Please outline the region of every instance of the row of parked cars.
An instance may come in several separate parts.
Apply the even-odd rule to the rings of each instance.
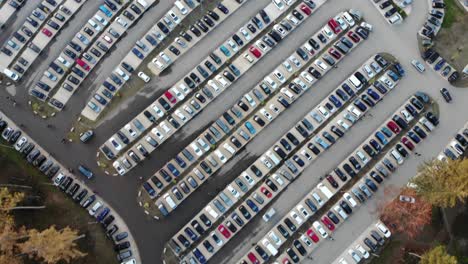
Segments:
[[[103,202],[98,200],[98,197],[90,192],[86,187],[81,185],[73,176],[67,175],[63,167],[32,141],[28,136],[24,135],[20,129],[15,129],[14,126],[9,126],[7,121],[0,118],[0,136],[25,158],[27,162],[35,167],[53,181],[53,184],[61,190],[77,203],[81,205],[83,208],[88,209],[90,215],[95,217],[102,225],[106,230],[107,237],[115,243],[115,249],[118,253],[118,260],[121,261],[130,258],[132,254],[130,249],[130,243],[124,240],[128,237],[128,232],[122,232],[117,234],[119,227],[114,223],[115,217],[111,214],[111,210],[105,206]],[[93,172],[81,164],[78,168],[78,172],[89,179],[93,177]]]
[[[362,203],[371,198],[374,192],[378,191],[378,186],[382,183],[385,178],[395,171],[398,166],[402,164],[405,158],[411,153],[414,148],[413,144],[417,144],[424,138],[422,137],[417,141],[411,141],[411,145],[408,143],[403,143],[404,147],[400,144],[396,144],[396,147],[394,148],[366,175],[367,177],[354,185],[351,189],[353,196],[349,193],[345,193],[339,207],[333,207],[336,213],[330,211],[324,216],[321,219],[322,224],[317,221],[312,225],[323,238],[328,237],[327,233],[332,232],[336,229],[336,225],[348,218],[352,207],[356,206],[357,202]],[[348,250],[348,253],[355,263],[359,262],[363,259],[369,258],[369,252],[376,253],[379,249],[384,244],[384,240],[379,233],[374,230],[370,232],[370,237],[364,237],[361,244],[355,248],[359,251]],[[295,240],[292,247],[288,248],[281,258],[284,263],[296,263],[306,255],[299,244]],[[391,235],[386,228],[382,228],[377,227],[386,238]],[[343,257],[337,263],[344,264],[348,263]],[[425,133],[429,133],[434,128],[428,129],[424,124]],[[329,231],[325,231],[322,225],[326,226]],[[401,142],[406,141],[403,136]],[[311,245],[304,241],[307,246]],[[348,203],[347,207],[344,203]],[[310,228],[307,232],[309,234]]]
[[[74,37],[84,44],[83,48],[89,51],[94,50],[99,50],[103,52],[103,54],[107,53],[121,38],[126,33],[127,29],[137,22],[137,21],[155,1],[153,0],[140,0],[127,6],[122,12],[122,16],[127,12],[134,12],[133,20],[124,21],[125,18],[117,17],[115,21],[111,22],[113,16],[120,12],[109,0],[99,7],[99,10],[105,14],[109,20],[109,29],[105,32],[92,44],[88,46],[88,42],[87,37],[79,33]],[[49,102],[55,106],[57,106],[57,101],[63,104],[64,106],[75,90],[76,92],[80,85],[89,74],[99,63],[104,56],[95,56],[84,53],[82,57],[76,60],[76,66],[71,68],[71,71],[66,78],[67,81],[71,75],[77,77],[78,83],[73,83],[73,89],[70,93],[67,89],[62,89],[63,93],[62,95],[59,89]],[[99,105],[106,104],[108,100],[113,97],[113,93],[103,93],[101,94],[95,94],[94,97],[99,104],[95,105],[99,108]],[[127,78],[127,75],[121,69],[116,69],[115,74],[121,78]]]
[[[439,154],[437,158],[442,161],[442,160],[446,160],[448,158],[453,160],[460,159],[464,158],[464,154],[468,145],[468,122],[463,128],[459,130],[452,140],[448,143],[446,147],[442,152],[443,153]]]
[[[227,16],[231,15],[247,1],[242,0],[228,0],[221,2],[213,9],[209,11],[198,20],[188,27],[189,30],[180,32],[180,37],[178,37],[164,50],[155,57],[152,61],[152,65],[156,67],[157,71],[160,73],[172,64],[180,56],[189,50],[194,45],[208,34],[212,30],[218,26]],[[236,5],[230,9],[225,5],[230,4]],[[243,35],[247,38],[248,38],[248,35]]]
[[[374,4],[378,9],[380,13],[384,16],[386,21],[387,21],[391,24],[397,24],[402,22],[403,21],[403,17],[399,14],[398,9],[396,5],[393,0],[372,0]]]
[[[142,146],[150,153],[164,141],[168,139],[178,129],[199,113],[208,104],[212,101],[227,88],[249,68],[245,68],[241,73],[241,68],[244,58],[240,57],[232,62],[224,72],[209,80],[205,86],[197,93],[189,99],[187,104],[181,106],[175,110],[173,115],[169,116],[167,120],[162,122],[144,137],[140,137],[143,133],[135,137],[130,137],[125,143],[130,143],[134,140],[139,139],[134,148],[127,152],[127,157],[122,158],[114,164],[117,170],[124,173],[137,164],[123,168],[120,164],[125,163],[125,159],[129,159],[138,150],[138,146]],[[163,94],[158,100],[139,115],[142,118],[148,119],[154,122],[163,117],[170,111],[174,110],[173,106],[189,98],[188,95],[195,91],[198,84],[202,83],[201,77],[206,81],[204,77],[192,72],[187,77],[180,81],[178,86],[174,86]],[[222,59],[213,52],[205,61],[205,64],[210,66],[215,69],[206,70],[201,67],[196,67],[198,71],[203,70],[206,74],[209,70],[213,73],[218,69],[213,66],[222,67],[224,58]],[[122,137],[118,135],[126,131],[123,129],[110,139],[101,149],[104,153],[109,151],[103,148],[108,145],[121,150],[127,145],[122,142]],[[262,45],[263,49],[263,54],[269,51],[276,46],[276,42],[269,38],[270,46],[268,46],[259,40],[257,43]],[[243,53],[251,59],[251,51],[257,52],[262,55],[260,48],[253,46],[250,50]],[[248,67],[252,66],[260,57],[253,59],[249,62]],[[155,139],[157,144],[151,144],[151,138]],[[142,132],[152,127],[148,126]],[[241,43],[245,46],[248,41]],[[239,49],[237,45],[236,53]],[[132,123],[136,122],[135,118]],[[125,125],[130,127],[130,124]],[[194,78],[193,82],[191,78]]]
[[[206,135],[210,133],[209,129],[204,132],[186,148],[192,148],[198,158],[193,162],[187,164],[192,164],[204,157],[204,160],[200,162],[196,168],[192,170],[192,174],[197,175],[199,171],[206,174],[207,178],[211,176],[222,167],[222,165],[235,156],[237,151],[241,149],[272,121],[299,98],[303,95],[306,90],[315,83],[315,79],[310,76],[310,81],[298,79],[301,83],[297,84],[293,81],[279,90],[278,86],[286,83],[286,77],[279,81],[279,85],[276,84],[270,88],[275,95],[270,98],[268,103],[262,108],[260,103],[250,106],[253,110],[248,112],[249,119],[243,120],[243,116],[239,118],[233,117],[227,112],[223,114],[213,126],[219,126],[220,121],[229,130],[225,131],[226,136],[219,137],[208,143],[205,142]],[[314,65],[318,64],[325,68],[318,67],[317,73],[323,75],[329,71],[332,67],[321,60],[325,57],[329,56],[327,52],[323,55],[317,56]],[[171,197],[167,193],[178,194],[178,188],[173,186],[172,190],[165,194],[159,201],[167,203]],[[284,65],[282,63],[273,73],[270,78],[275,78],[276,75],[287,76],[283,70]],[[176,204],[180,203],[191,194],[186,192],[185,195],[175,195],[176,200]],[[176,177],[180,179],[185,169],[176,167],[176,171],[181,172]],[[211,150],[207,148],[209,144],[219,146]],[[162,170],[174,165],[170,162]],[[168,211],[174,210],[173,206],[169,206]],[[257,112],[252,115],[250,115],[257,108]],[[333,60],[334,64],[338,63],[338,60]],[[340,39],[336,43],[342,43]],[[340,102],[337,98],[334,102]],[[266,100],[260,100],[260,102],[266,102]],[[344,56],[345,52],[339,55]],[[317,49],[317,55],[320,49]],[[212,166],[215,162],[216,166]]]
[[[430,48],[423,53],[423,59],[432,67],[434,71],[438,72],[441,76],[447,79],[450,83],[454,82],[460,78],[460,75],[458,71],[453,67],[436,51]]]
[[[312,116],[317,116],[318,109],[323,105],[330,102],[328,97],[322,103],[317,106],[309,113],[267,151],[235,180],[195,217],[193,221],[188,224],[179,233],[175,235],[170,243],[171,248],[175,248],[171,244],[180,240],[185,233],[185,229],[193,227],[193,222],[196,221],[206,222],[202,219],[210,216],[213,223],[229,212],[228,210],[237,202],[244,202],[232,214],[228,222],[221,225],[225,227],[236,224],[235,228],[242,228],[246,222],[248,222],[265,206],[269,203],[274,196],[279,194],[307,165],[313,158],[328,149],[331,143],[327,143],[326,138],[318,140],[324,144],[328,144],[322,146],[315,141],[320,137],[314,137],[299,151],[295,150],[308,138],[314,133],[319,134],[314,131],[324,125],[324,120],[329,119],[334,113],[338,113],[337,109],[332,113],[328,112],[327,116],[320,116],[322,121],[318,122]],[[206,237],[206,242],[199,244],[199,250],[205,251],[201,244],[210,244],[210,237]],[[344,124],[348,130],[353,123],[346,123],[340,119],[336,124]],[[354,89],[352,94],[346,97],[348,101],[355,94]],[[207,249],[209,253],[204,253],[210,256],[214,251]],[[360,116],[353,117],[352,121],[356,122]],[[246,194],[250,194],[248,199],[242,199]],[[336,95],[336,90],[331,93],[330,97]],[[269,219],[269,216],[264,216],[265,221]],[[282,161],[284,164],[276,170]],[[224,239],[225,244],[230,236]],[[325,134],[334,133],[329,130]],[[222,246],[217,246],[216,251]],[[347,101],[339,101],[343,104]],[[261,186],[256,186],[258,182]],[[275,169],[277,173],[273,173]],[[214,215],[218,217],[213,218]],[[250,192],[255,189],[256,191]]]
[[[322,207],[337,193],[352,179],[357,179],[358,174],[374,159],[378,157],[379,153],[387,153],[380,164],[376,164],[373,169],[367,172],[364,178],[358,182],[343,195],[343,199],[330,207],[329,211],[319,219],[322,223],[316,221],[312,224],[315,230],[310,229],[298,239],[293,241],[293,246],[285,250],[291,262],[297,263],[299,259],[308,255],[307,251],[312,250],[312,243],[308,243],[307,234],[311,239],[316,232],[323,238],[330,236],[323,227],[324,224],[330,232],[334,231],[337,225],[347,219],[359,203],[363,203],[372,196],[372,193],[377,191],[384,178],[388,177],[404,160],[414,148],[423,139],[409,136],[412,132],[408,132],[407,137],[402,137],[395,147],[387,152],[382,151],[387,147],[391,145],[391,141],[398,137],[404,129],[408,129],[411,123],[414,123],[420,112],[416,112],[412,117],[411,121],[404,123],[397,123],[393,120],[399,120],[404,116],[401,112],[407,105],[411,105],[410,99],[402,107],[374,133],[338,166],[324,177],[323,182],[318,184],[316,189],[311,191],[297,206],[296,205],[272,231],[278,231],[283,237],[278,241],[272,240],[276,249],[285,243],[281,240],[286,240],[307,221],[314,221],[310,217]],[[301,250],[301,242],[307,245],[307,250]],[[271,231],[265,238],[271,238]],[[296,249],[300,254],[296,254],[292,248]],[[265,255],[259,254],[264,261]],[[252,251],[258,253],[255,247]],[[317,241],[319,236],[315,235]],[[388,134],[383,134],[383,130]]]
[[[63,108],[67,100],[79,85],[84,77],[86,72],[90,71],[90,65],[96,62],[96,58],[103,57],[108,50],[106,43],[102,38],[98,40],[99,36],[103,37],[105,33],[112,34],[119,34],[116,29],[108,29],[110,21],[114,17],[114,13],[119,12],[128,2],[121,0],[117,2],[114,0],[107,0],[99,7],[98,11],[94,14],[68,43],[57,58],[50,64],[38,83],[30,89],[29,94],[42,101],[47,101],[50,97],[49,104],[59,110]],[[114,10],[110,18],[105,10]],[[56,91],[53,100],[50,94]],[[58,94],[62,98],[56,99]]]
[[[8,55],[4,63],[10,66],[4,70],[4,74],[14,81],[18,81],[21,77],[31,65],[35,59],[45,47],[44,43],[39,43],[35,33],[43,34],[49,38],[54,34],[51,32],[56,32],[60,30],[72,14],[72,11],[68,14],[62,10],[69,10],[55,0],[44,0],[36,7],[26,19],[20,30],[15,31],[6,43],[1,49],[1,53]],[[15,59],[20,53],[21,55],[15,62]]]
[[[443,1],[439,0],[432,0],[432,5],[430,8],[427,19],[426,20],[419,32],[420,35],[425,38],[430,40],[434,39],[441,27],[445,14],[445,4],[443,4]]]
[[[96,91],[82,111],[82,115],[91,120],[96,120],[97,118],[112,100],[113,96],[118,92],[131,77],[142,62],[154,49],[158,47],[171,31],[184,20],[199,3],[191,0],[185,1],[185,4],[178,0],[174,5],[150,30],[146,32],[143,38],[137,40],[135,44],[102,85]],[[151,78],[143,72],[138,72],[136,75],[146,82],[149,82]],[[163,23],[168,23],[171,25],[165,33],[156,25],[166,25]],[[134,20],[126,19],[127,25]],[[106,100],[99,100],[103,98]]]

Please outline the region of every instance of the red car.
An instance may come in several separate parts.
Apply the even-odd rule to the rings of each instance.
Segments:
[[[173,104],[177,103],[176,102],[176,98],[168,91],[167,90],[164,94],[165,97]]]
[[[327,216],[324,216],[321,220],[324,225],[331,231],[333,231],[335,228],[334,224],[331,221]]]
[[[272,197],[272,193],[266,188],[265,187],[261,187],[260,190],[267,198],[271,198]]]
[[[332,48],[330,48],[328,52],[328,53],[336,59],[340,59],[341,58],[341,54],[339,52]]]
[[[414,145],[408,138],[404,137],[401,140],[401,141],[406,147],[412,151],[413,150],[415,146]]]
[[[47,36],[50,37],[52,36],[52,32],[50,31],[46,28],[44,28],[43,30],[42,28],[42,33]]]
[[[309,16],[309,14],[310,16],[312,12],[311,9],[304,4],[303,3],[300,7],[300,10],[304,12],[305,14]]]
[[[400,129],[397,124],[393,121],[389,121],[387,124],[387,127],[393,131],[393,132],[397,134],[398,133],[400,132]]]
[[[331,28],[335,34],[339,34],[337,33],[341,32],[341,28],[337,22],[333,19],[330,19],[328,22],[328,24]]]
[[[347,35],[352,41],[356,43],[360,41],[360,39],[358,35],[354,32],[353,31],[349,31],[347,34]]]
[[[253,46],[252,45],[249,49],[249,50],[256,58],[260,58],[262,54],[261,53],[258,49]]]
[[[84,61],[80,59],[76,59],[76,63],[80,66],[87,71],[91,70],[90,69],[89,65],[87,65]]]
[[[283,259],[282,263],[285,264],[289,264],[292,263],[288,260],[290,259],[285,259],[287,258]]]
[[[223,225],[222,224],[218,226],[218,231],[227,239],[229,239],[231,235],[230,231]]]
[[[250,252],[247,256],[249,260],[250,260],[252,264],[260,264],[260,262],[254,254]]]
[[[313,241],[316,243],[318,243],[319,239],[319,238],[315,232],[311,229],[310,228],[307,232],[307,234],[312,240]]]

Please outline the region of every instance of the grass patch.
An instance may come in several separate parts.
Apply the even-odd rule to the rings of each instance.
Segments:
[[[49,117],[53,116],[58,112],[57,110],[46,103],[41,101],[34,98],[31,98],[31,103],[30,105],[33,112],[38,115],[42,117]]]
[[[40,210],[19,210],[14,212],[15,221],[17,226],[25,226],[29,228],[34,228],[42,230],[51,225],[55,225],[59,228],[70,226],[71,228],[79,230],[79,234],[86,234],[85,238],[78,240],[78,244],[81,251],[85,252],[89,255],[73,261],[74,264],[98,263],[117,263],[115,255],[112,249],[112,242],[105,237],[104,230],[100,224],[95,223],[94,219],[90,217],[86,210],[74,202],[57,188],[51,184],[49,179],[35,168],[27,163],[19,153],[13,149],[1,146],[0,151],[0,184],[11,184],[31,186],[31,189],[21,188],[9,188],[13,191],[20,191],[25,193],[24,205],[45,205],[47,208]],[[32,264],[38,262],[27,259],[23,263]],[[6,145],[4,141],[0,140],[2,145]]]
[[[460,7],[454,2],[458,0],[445,0],[444,3],[446,4],[445,11],[444,22],[443,20],[442,27],[445,28],[450,28],[457,19],[457,17],[463,16],[463,12],[460,8]]]

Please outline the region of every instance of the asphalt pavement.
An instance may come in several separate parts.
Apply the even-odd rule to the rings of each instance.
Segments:
[[[409,177],[415,174],[418,162],[437,154],[453,135],[468,119],[465,103],[468,99],[468,89],[459,89],[452,87],[437,74],[429,70],[420,75],[410,64],[410,59],[419,58],[416,35],[426,15],[428,5],[422,1],[414,2],[413,12],[401,26],[390,27],[369,1],[349,1],[330,0],[304,25],[264,58],[262,62],[255,66],[189,124],[154,153],[149,161],[122,177],[108,177],[96,165],[95,157],[98,146],[144,107],[154,100],[156,96],[186,73],[249,17],[269,0],[256,0],[240,9],[237,14],[229,19],[174,64],[167,75],[157,78],[133,99],[126,102],[113,118],[106,121],[96,130],[97,135],[89,145],[74,143],[60,143],[81,110],[89,95],[86,89],[81,89],[64,111],[52,119],[46,120],[33,115],[27,103],[28,99],[27,92],[29,86],[34,84],[38,77],[97,8],[99,1],[88,1],[80,12],[58,36],[53,44],[41,55],[43,59],[31,73],[17,87],[16,107],[6,98],[10,96],[2,86],[0,92],[0,109],[18,124],[24,124],[26,132],[45,148],[59,157],[65,157],[61,161],[64,165],[76,168],[80,163],[90,167],[97,175],[88,185],[97,192],[123,217],[137,241],[143,263],[158,263],[166,241],[200,210],[212,197],[250,163],[255,156],[262,153],[314,105],[339,84],[354,69],[372,54],[379,52],[389,52],[396,56],[407,70],[407,75],[393,92],[371,112],[374,117],[367,117],[359,124],[336,146],[322,156],[312,165],[272,204],[277,211],[277,220],[312,187],[318,182],[318,178],[337,164],[353,149],[411,94],[418,90],[426,91],[440,102],[441,124],[418,149],[423,157],[411,157],[386,184],[404,185]],[[136,194],[141,183],[140,176],[146,179],[169,159],[178,152],[212,121],[292,52],[294,47],[301,43],[331,16],[347,8],[361,9],[366,20],[374,25],[374,31],[368,40],[340,63],[339,67],[333,74],[325,76],[316,87],[312,88],[294,105],[271,124],[261,137],[256,137],[249,145],[210,180],[210,184],[205,184],[170,217],[157,221],[145,215],[136,202]],[[101,65],[99,69],[82,86],[92,89],[101,83],[139,37],[147,31],[155,17],[160,17],[172,5],[172,1],[163,0],[149,11],[125,39]],[[373,205],[369,204],[347,222],[335,235],[335,241],[329,242],[314,254],[314,263],[330,263],[335,254],[350,244],[354,237],[376,218]],[[211,263],[233,263],[251,246],[249,240],[257,238],[270,227],[259,220],[253,221],[212,259]],[[438,91],[442,87],[448,87],[454,98],[453,104],[445,104]],[[31,7],[29,2],[19,14]],[[0,42],[6,40],[2,31]],[[47,128],[47,124],[53,124],[55,128]]]

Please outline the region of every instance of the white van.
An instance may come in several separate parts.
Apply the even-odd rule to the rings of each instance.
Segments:
[[[143,0],[137,0],[138,5],[139,4],[146,9],[148,6],[147,2]]]
[[[183,15],[187,14],[188,12],[187,8],[178,0],[176,2],[175,0],[175,5]]]
[[[349,79],[348,77],[348,81],[358,90],[360,90],[361,87],[362,89],[362,83],[353,75],[351,75]]]
[[[267,151],[266,154],[275,164],[276,165],[278,165],[280,162],[280,160],[278,156],[270,151]]]
[[[169,194],[170,193],[168,193],[163,196],[163,197],[166,202],[169,206],[170,208],[174,210],[177,206],[177,205]]]
[[[333,195],[333,193],[329,190],[330,189],[323,184],[324,183],[319,183],[317,186],[328,199],[330,199]]]
[[[92,216],[94,216],[96,213],[102,206],[101,202],[98,201],[98,203],[97,201],[89,211],[89,214]]]
[[[420,122],[424,127],[430,131],[433,131],[435,128],[432,123],[431,123],[424,117],[423,117],[419,120],[419,124]]]
[[[15,73],[12,71],[8,69],[4,69],[4,72],[3,73],[8,77],[14,81],[17,81],[19,78],[19,76]]]
[[[278,250],[270,243],[268,239],[264,239],[263,238],[262,243],[267,250],[269,251],[272,256],[276,256],[278,254]]]
[[[402,20],[402,19],[401,15],[397,13],[398,14],[396,14],[389,18],[389,22],[392,24],[395,24]]]
[[[205,211],[215,220],[218,218],[219,214],[217,213],[215,213],[217,212],[213,210],[210,205],[209,205],[205,207]]]

